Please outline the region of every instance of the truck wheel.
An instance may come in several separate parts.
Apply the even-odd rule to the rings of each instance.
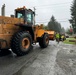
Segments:
[[[39,40],[39,44],[41,48],[46,48],[48,46],[49,42],[49,38],[48,34],[44,34]]]
[[[30,34],[24,31],[23,32],[19,32],[14,35],[11,42],[11,47],[12,51],[18,55],[19,56],[25,55],[27,53],[31,50],[32,46],[32,39]]]

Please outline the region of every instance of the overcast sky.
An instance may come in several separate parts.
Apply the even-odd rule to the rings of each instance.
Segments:
[[[11,16],[9,15],[14,14],[14,9],[16,9],[18,7],[27,6],[25,7],[33,9],[34,6],[36,9],[36,15],[37,13],[36,18],[36,23],[42,23],[46,25],[47,25],[47,24],[49,21],[52,15],[53,15],[58,22],[61,23],[62,27],[66,28],[65,29],[69,27],[70,25],[69,21],[67,20],[69,20],[71,16],[70,13],[71,15],[70,8],[72,4],[73,0],[0,0],[0,9],[4,3],[6,6],[6,16]],[[0,11],[1,13],[1,9]]]

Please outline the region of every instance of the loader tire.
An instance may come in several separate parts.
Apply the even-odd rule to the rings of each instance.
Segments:
[[[46,48],[48,46],[49,42],[49,35],[48,34],[44,34],[39,40],[39,44],[41,48]]]
[[[11,47],[12,51],[18,55],[18,56],[22,56],[26,54],[31,50],[32,46],[32,38],[30,34],[25,31],[21,32],[19,32],[14,35],[11,42]]]

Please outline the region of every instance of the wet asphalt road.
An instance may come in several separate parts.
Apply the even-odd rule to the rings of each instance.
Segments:
[[[76,75],[76,45],[72,45],[60,44],[60,48],[59,46],[60,49],[57,54],[56,59],[56,63],[54,69],[55,67],[55,75]]]
[[[76,75],[76,53],[75,49],[76,51],[76,46],[74,45],[69,45],[63,44],[61,41],[58,45],[55,41],[50,41],[49,46],[47,48],[43,49],[40,48],[38,44],[34,45],[34,47],[29,54],[26,55],[21,57],[17,57],[15,54],[11,53],[11,54],[6,56],[0,57],[0,75]]]

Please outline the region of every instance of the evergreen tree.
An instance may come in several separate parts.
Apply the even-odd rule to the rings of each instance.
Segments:
[[[48,26],[43,25],[43,29],[46,30],[48,30]]]
[[[69,20],[73,28],[74,33],[76,33],[76,0],[74,0],[72,5],[71,8],[71,19]]]
[[[54,16],[52,16],[49,23],[48,22],[48,26],[49,30],[54,30],[55,24],[55,20]]]
[[[60,33],[61,31],[61,27],[60,23],[58,23],[54,17],[55,16],[52,16],[48,24],[48,28],[49,30],[53,30]]]
[[[63,26],[61,29],[61,33],[65,34],[65,30]]]

